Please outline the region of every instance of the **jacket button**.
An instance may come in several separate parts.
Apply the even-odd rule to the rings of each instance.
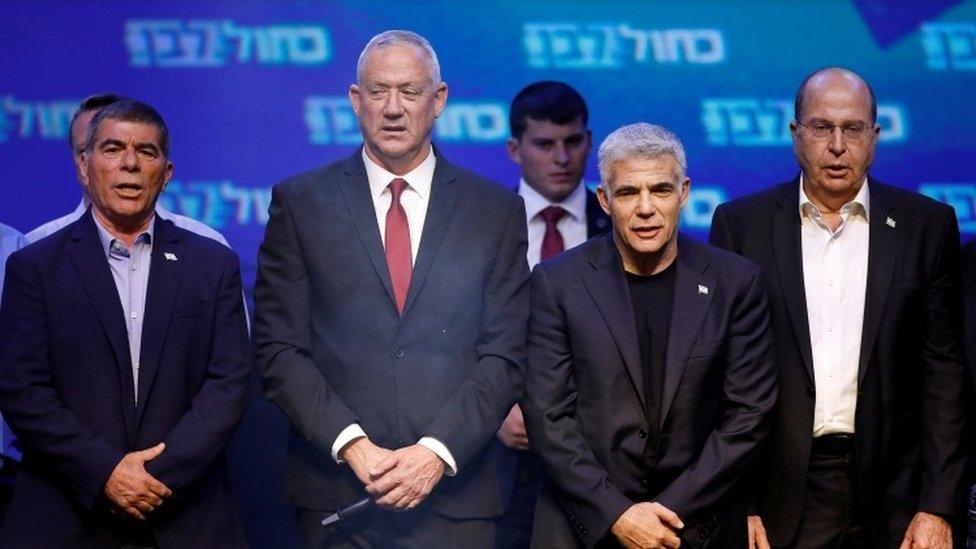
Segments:
[[[402,348],[398,347],[394,348],[394,356],[397,358],[403,358],[405,354]]]
[[[647,431],[642,427],[638,430],[638,434],[639,438],[644,439],[647,437]]]

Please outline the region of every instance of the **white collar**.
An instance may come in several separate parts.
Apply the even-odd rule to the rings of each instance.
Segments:
[[[556,203],[550,201],[533,188],[522,178],[519,183],[518,192],[525,202],[527,219],[532,219],[547,207],[555,205],[564,208],[576,221],[584,221],[586,217],[586,186],[582,180],[570,195],[560,202]]]
[[[362,150],[362,156],[367,174],[371,195],[375,201],[389,185],[391,181],[397,178],[405,180],[409,186],[423,198],[429,197],[436,163],[432,145],[428,154],[422,163],[406,174],[399,176],[383,168],[370,159],[366,153],[365,146]]]
[[[853,199],[842,207],[841,213],[848,213],[855,210],[858,206],[863,209],[865,220],[869,220],[870,202],[870,195],[868,187],[868,181],[866,177],[860,189]],[[799,211],[801,219],[807,216],[807,205],[818,213],[821,211],[810,200],[803,187],[803,174],[801,173],[799,180],[800,189],[799,196]]]

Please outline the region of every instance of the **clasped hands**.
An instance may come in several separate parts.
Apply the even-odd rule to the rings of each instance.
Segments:
[[[661,504],[656,502],[641,502],[633,505],[626,510],[611,527],[611,531],[621,545],[628,549],[656,549],[663,548],[674,549],[680,547],[680,540],[676,532],[685,526],[678,515]]]
[[[155,446],[147,449],[126,454],[113,470],[105,484],[103,492],[112,505],[111,510],[114,514],[125,515],[140,521],[145,521],[148,515],[161,505],[172,495],[172,491],[164,484],[148,473],[145,468],[145,464],[159,456],[165,449],[165,443],[160,443]]]
[[[414,508],[424,501],[443,476],[445,469],[445,464],[436,454],[424,446],[416,444],[395,450],[391,450],[377,446],[364,436],[347,444],[340,453],[342,458],[351,468],[357,477],[365,486],[367,491],[380,507],[400,511]]]

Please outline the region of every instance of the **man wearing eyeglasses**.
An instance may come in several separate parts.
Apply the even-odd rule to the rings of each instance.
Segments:
[[[749,521],[750,547],[951,547],[950,519],[957,513],[964,463],[962,440],[964,419],[962,350],[960,345],[959,234],[953,209],[926,197],[882,184],[868,176],[879,132],[874,92],[859,75],[841,68],[828,68],[814,72],[802,82],[796,94],[795,119],[790,126],[801,174],[792,181],[718,207],[712,220],[711,242],[746,256],[764,269],[779,360],[780,399],[772,416],[772,433],[752,484],[755,502]]]

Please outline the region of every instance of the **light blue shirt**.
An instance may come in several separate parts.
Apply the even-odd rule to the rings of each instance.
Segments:
[[[127,331],[133,380],[133,388],[137,405],[142,333],[150,267],[155,216],[150,221],[148,228],[137,236],[131,248],[127,248],[123,242],[110,234],[97,218],[93,215],[105,255],[109,264],[122,307]]]
[[[0,223],[0,288],[2,288],[4,279],[5,267],[8,256],[17,250],[27,245],[28,241],[21,233],[6,225]],[[17,444],[15,445],[16,439],[0,415],[0,454],[17,461],[21,460],[22,454]]]

